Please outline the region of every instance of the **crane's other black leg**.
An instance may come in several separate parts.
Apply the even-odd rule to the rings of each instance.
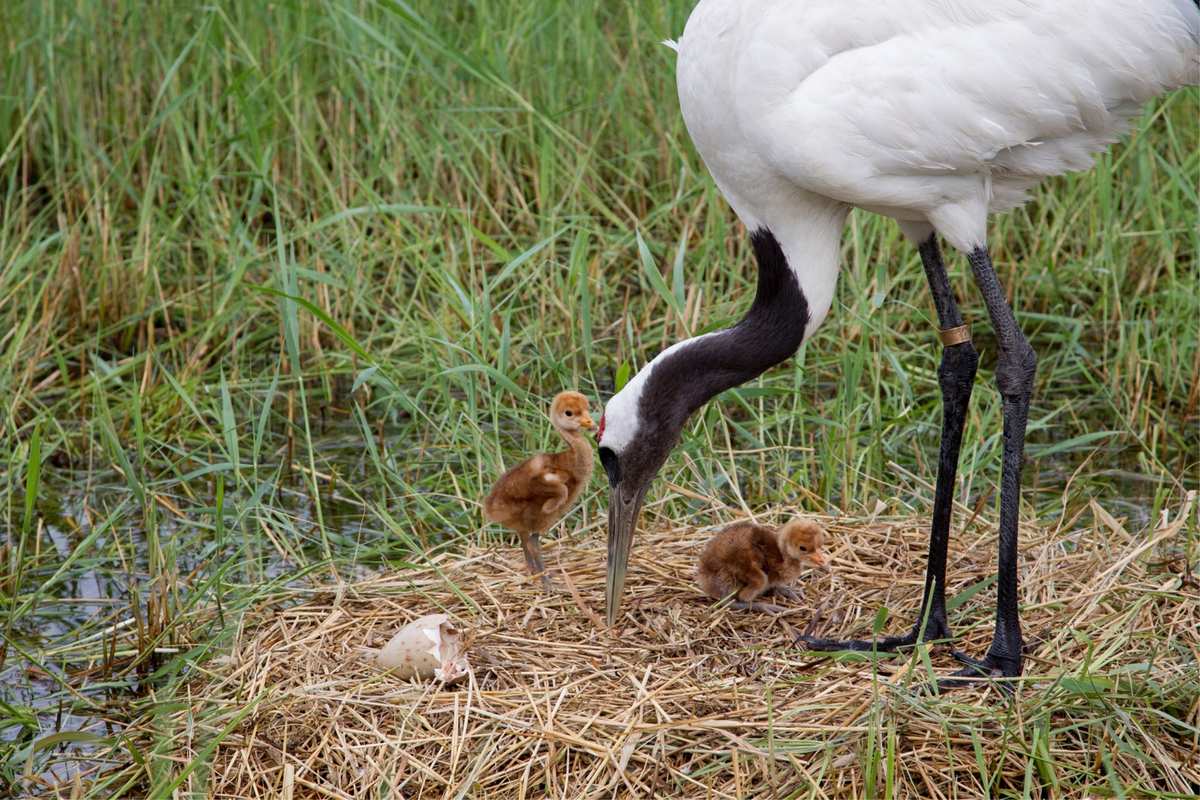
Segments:
[[[935,305],[945,345],[938,373],[943,403],[943,421],[923,599],[916,621],[910,633],[873,640],[847,640],[801,637],[811,650],[890,650],[924,641],[949,639],[951,635],[945,608],[945,576],[953,495],[965,420],[978,363],[978,354],[971,342],[955,300],[935,234],[925,241],[919,249]]]
[[[1002,398],[1003,420],[1003,450],[1000,489],[1000,512],[996,619],[992,643],[982,661],[955,654],[970,666],[955,675],[966,677],[992,676],[1017,677],[1022,671],[1022,646],[1017,595],[1018,521],[1021,471],[1028,414],[1036,370],[1036,354],[1018,326],[985,248],[980,247],[969,255],[969,260],[992,321],[999,347],[996,381]],[[947,688],[962,685],[963,681],[941,681],[940,686]]]

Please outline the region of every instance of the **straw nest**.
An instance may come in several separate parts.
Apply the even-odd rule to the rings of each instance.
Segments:
[[[250,616],[230,655],[214,663],[193,687],[188,756],[217,747],[208,784],[212,796],[245,798],[474,797],[867,797],[979,797],[1043,785],[1052,797],[1109,794],[1115,781],[1135,797],[1152,790],[1187,794],[1200,784],[1195,728],[1200,595],[1177,563],[1186,544],[1186,513],[1137,538],[1096,505],[1091,526],[1058,532],[1030,526],[1022,528],[1021,590],[1028,654],[1025,678],[1012,701],[995,688],[932,694],[921,688],[930,668],[943,673],[957,666],[943,649],[877,660],[817,655],[792,643],[806,627],[829,634],[869,635],[879,606],[891,608],[890,630],[908,626],[919,607],[927,526],[925,519],[826,519],[836,573],[801,580],[804,599],[779,618],[714,607],[692,583],[696,556],[712,529],[661,528],[639,535],[630,568],[624,617],[612,632],[602,624],[605,550],[601,536],[569,537],[550,548],[548,562],[565,591],[546,597],[526,577],[516,548],[469,549],[408,570],[313,592]],[[433,611],[447,612],[471,637],[471,677],[455,687],[403,682],[381,673],[357,654],[362,645],[381,645],[400,625]],[[950,596],[966,600],[950,612],[962,648],[981,655],[991,639],[995,539],[992,527],[976,519],[955,536],[951,551]]]

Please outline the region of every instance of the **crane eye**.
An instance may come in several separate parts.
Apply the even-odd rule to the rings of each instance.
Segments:
[[[565,410],[565,415],[569,417],[573,416],[573,412],[569,410]]]

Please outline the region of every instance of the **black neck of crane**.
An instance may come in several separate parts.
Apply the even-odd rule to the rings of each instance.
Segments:
[[[667,429],[680,430],[688,417],[703,404],[721,392],[749,381],[793,355],[801,343],[809,318],[807,301],[779,243],[769,230],[761,227],[750,236],[758,267],[758,282],[754,301],[744,317],[732,327],[699,337],[664,358],[653,367],[640,401],[642,419],[659,419]]]

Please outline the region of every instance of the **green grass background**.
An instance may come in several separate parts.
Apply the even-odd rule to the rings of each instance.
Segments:
[[[41,737],[80,726],[137,754],[96,796],[168,785],[176,773],[153,753],[168,751],[169,735],[136,745],[119,742],[120,722],[161,714],[181,679],[231,635],[231,618],[290,582],[402,566],[428,548],[501,532],[482,530],[477,502],[506,462],[551,443],[543,408],[556,391],[574,386],[603,402],[617,379],[678,338],[731,323],[751,300],[754,279],[746,237],[703,169],[677,112],[672,52],[657,42],[680,33],[691,2],[412,2],[355,0],[193,3],[166,0],[33,0],[0,4],[0,544],[6,696],[0,695],[0,787],[65,756]],[[1200,296],[1197,275],[1198,93],[1192,88],[1149,106],[1130,137],[1087,174],[1048,181],[1028,206],[993,221],[991,242],[998,269],[1041,360],[1031,418],[1024,513],[1050,525],[1085,513],[1092,498],[1139,529],[1199,484]],[[917,255],[892,223],[856,211],[844,239],[843,270],[831,317],[793,360],[698,412],[660,480],[718,498],[732,513],[779,504],[802,510],[929,510],[939,423],[936,324]],[[995,352],[984,308],[957,256],[952,279],[984,355],[963,449],[959,499],[990,512],[999,465],[1000,405],[991,383]],[[599,479],[584,500],[581,521],[597,521],[606,500]],[[675,493],[659,513],[676,516],[704,506]],[[105,629],[125,619],[135,635],[119,644]],[[88,727],[107,714],[116,728]]]

